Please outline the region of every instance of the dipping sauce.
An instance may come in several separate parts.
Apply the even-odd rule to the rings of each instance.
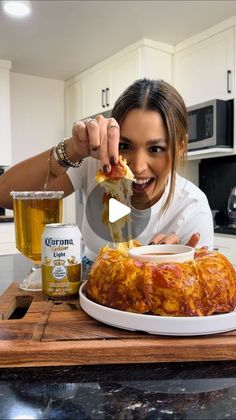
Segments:
[[[148,255],[152,256],[159,255],[163,256],[166,255],[175,255],[175,253],[170,253],[162,252],[164,253],[159,252],[161,253],[153,252],[149,252],[151,253],[144,253],[140,255]]]
[[[144,262],[164,263],[175,262],[184,262],[190,260],[194,258],[195,249],[191,247],[184,245],[176,244],[156,244],[152,245],[147,245],[129,249],[129,256],[139,261]]]

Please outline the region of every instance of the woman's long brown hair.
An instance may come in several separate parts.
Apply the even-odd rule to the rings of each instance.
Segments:
[[[187,110],[184,102],[182,98],[175,88],[163,80],[157,80],[141,79],[136,81],[123,92],[116,102],[112,111],[112,116],[119,124],[121,126],[124,119],[128,112],[134,109],[150,110],[158,112],[161,116],[167,132],[167,138],[170,150],[171,158],[170,190],[167,198],[163,206],[163,210],[167,209],[169,206],[174,194],[176,171],[179,163],[185,159],[187,154],[187,141],[188,119]]]

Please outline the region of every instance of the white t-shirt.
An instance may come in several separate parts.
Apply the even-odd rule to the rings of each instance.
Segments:
[[[160,212],[164,202],[167,197],[169,189],[169,184],[160,200],[152,206],[150,210],[142,210],[132,209],[132,225],[138,223],[143,218],[147,216],[147,212],[151,210],[151,215],[148,224],[144,230],[137,238],[132,238],[138,240],[144,245],[148,244],[158,233],[169,234],[176,233],[180,239],[180,244],[186,244],[194,232],[200,234],[200,240],[196,247],[208,246],[209,250],[213,248],[213,241],[214,235],[212,214],[206,196],[199,188],[189,181],[177,174],[174,196],[168,209],[164,213]],[[96,186],[95,176],[97,171],[100,167],[100,162],[92,158],[86,158],[79,168],[70,168],[67,172],[75,191],[79,189],[83,192],[85,203],[87,198],[90,193]],[[94,260],[100,248],[108,243],[95,233],[88,223],[86,213],[84,210],[82,226],[82,236],[85,243],[85,249],[84,253],[89,259]],[[102,216],[102,202],[103,192],[101,188],[101,200],[97,199],[90,206],[89,210],[96,221],[101,222]]]

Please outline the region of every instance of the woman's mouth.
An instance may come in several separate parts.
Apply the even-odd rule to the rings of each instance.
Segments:
[[[148,177],[150,178],[140,179],[135,179],[135,182],[132,183],[133,191],[136,192],[143,192],[147,190],[153,182],[155,178],[153,177]]]

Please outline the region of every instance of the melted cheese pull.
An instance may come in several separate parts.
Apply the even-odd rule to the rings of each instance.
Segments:
[[[135,179],[133,174],[127,164],[125,159],[120,156],[117,165],[112,165],[110,174],[104,174],[100,169],[96,175],[96,182],[101,183],[104,190],[103,203],[103,210],[102,217],[103,223],[107,226],[110,231],[114,246],[114,247],[124,251],[129,248],[133,247],[131,224],[131,218],[130,214],[125,216],[113,223],[109,223],[109,199],[113,198],[130,207],[132,192],[132,183]],[[127,242],[123,237],[123,228],[127,225],[129,239]]]

